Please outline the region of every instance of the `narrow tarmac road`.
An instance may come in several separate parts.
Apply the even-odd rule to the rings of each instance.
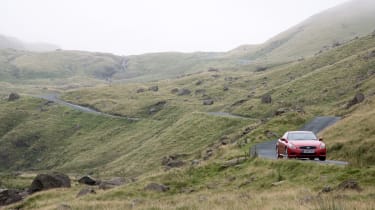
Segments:
[[[72,109],[87,113],[104,116],[114,118],[126,119],[132,121],[138,121],[141,119],[137,118],[134,118],[123,116],[114,115],[106,113],[101,112],[88,107],[86,107],[71,103],[64,101],[58,98],[58,95],[54,94],[46,94],[48,95],[34,96],[35,97],[43,99],[54,102],[58,104],[72,108]]]
[[[340,117],[331,117],[323,116],[321,117],[317,117],[313,119],[313,120],[306,124],[300,129],[298,130],[302,130],[313,131],[314,133],[318,133],[327,127],[334,124],[335,123],[341,119]],[[275,147],[277,140],[271,140],[273,141],[269,141],[257,144],[253,147],[250,150],[250,154],[255,155],[255,151],[259,158],[260,157],[270,159],[277,159],[276,156],[276,151]],[[319,163],[324,164],[347,165],[349,163],[344,161],[328,160],[324,161],[314,160],[309,160],[301,159],[305,161],[306,161]],[[327,151],[327,157],[329,157],[329,151]]]

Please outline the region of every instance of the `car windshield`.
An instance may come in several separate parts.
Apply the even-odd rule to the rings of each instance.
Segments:
[[[288,139],[291,140],[316,140],[317,138],[313,133],[309,133],[305,132],[307,133],[289,133],[288,135]]]

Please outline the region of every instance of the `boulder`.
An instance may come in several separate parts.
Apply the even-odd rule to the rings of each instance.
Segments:
[[[12,92],[14,93],[10,93],[8,97],[8,101],[14,101],[19,99],[20,97],[21,96],[17,93],[16,93]]]
[[[195,95],[199,95],[202,94],[202,95],[206,93],[206,90],[204,89],[198,89],[195,91]]]
[[[186,163],[182,160],[179,160],[180,156],[178,155],[169,155],[171,156],[167,156],[163,157],[162,161],[162,165],[166,166],[168,168],[172,168],[181,167]]]
[[[337,189],[342,190],[355,190],[359,192],[360,191],[362,191],[362,188],[361,188],[356,180],[350,179],[351,180],[347,180],[341,183],[337,186]]]
[[[99,185],[99,189],[103,189],[104,190],[109,189],[126,184],[126,182],[127,182],[125,178],[121,177],[117,177],[113,178],[109,180],[102,181]]]
[[[149,87],[148,90],[151,91],[157,92],[159,90],[158,86],[151,86],[153,87]]]
[[[20,195],[20,191],[12,189],[0,189],[0,206],[8,205],[19,201],[22,200],[22,196]]]
[[[165,192],[169,190],[170,188],[168,186],[161,184],[155,183],[151,183],[147,185],[144,189],[146,190],[160,192]]]
[[[365,97],[363,93],[357,93],[351,101],[349,101],[346,107],[346,108],[350,108],[351,106],[355,105],[364,101]]]
[[[212,99],[205,99],[207,100],[203,100],[203,105],[210,105],[214,104],[214,100]]]
[[[200,85],[204,82],[202,80],[198,80],[195,84],[196,85]]]
[[[261,99],[261,103],[265,104],[269,104],[272,103],[272,99],[271,95],[267,94],[265,95],[263,95]]]
[[[145,92],[145,89],[143,88],[139,88],[139,90],[138,88],[136,92],[139,93]]]
[[[181,96],[186,95],[190,95],[191,93],[192,92],[188,89],[184,88],[183,89],[179,89],[177,93],[177,95]]]
[[[61,173],[53,172],[55,173],[45,174],[40,174],[36,176],[31,185],[29,189],[29,193],[33,193],[44,190],[55,188],[60,188],[64,187],[68,188],[71,187],[71,183],[70,178],[66,175]]]
[[[162,111],[162,109],[167,102],[165,101],[160,101],[154,104],[149,108],[148,112],[150,115],[160,111],[161,109]]]
[[[96,191],[92,188],[85,188],[81,190],[80,190],[76,196],[77,198],[80,197],[90,194],[96,194]]]
[[[172,94],[174,94],[178,93],[179,89],[177,88],[173,88],[171,91]]]
[[[90,176],[87,175],[82,177],[77,181],[81,184],[92,185],[97,185],[98,183],[98,181]]]

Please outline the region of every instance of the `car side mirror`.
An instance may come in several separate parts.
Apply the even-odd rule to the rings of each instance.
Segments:
[[[280,140],[286,142],[287,144],[287,140],[285,138],[281,138]]]
[[[319,141],[323,141],[323,138],[321,137],[320,136]]]

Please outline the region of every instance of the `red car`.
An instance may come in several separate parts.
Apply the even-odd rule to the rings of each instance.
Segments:
[[[309,131],[288,131],[277,141],[276,146],[276,152],[277,158],[308,158],[312,160],[319,157],[319,160],[324,161],[326,160],[326,145],[323,143],[321,138],[317,138],[313,132]]]

